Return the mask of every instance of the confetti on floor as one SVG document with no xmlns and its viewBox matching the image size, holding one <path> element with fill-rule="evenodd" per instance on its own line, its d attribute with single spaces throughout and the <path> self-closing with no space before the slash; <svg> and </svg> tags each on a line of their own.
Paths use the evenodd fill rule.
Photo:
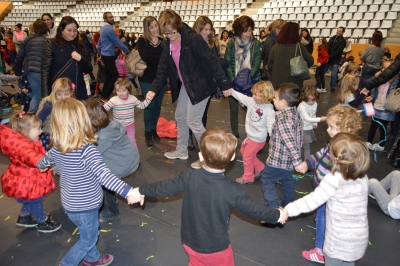
<svg viewBox="0 0 400 266">
<path fill-rule="evenodd" d="M 295 190 L 296 193 L 305 195 L 309 193 L 310 192 L 303 192 Z"/>
<path fill-rule="evenodd" d="M 117 239 L 116 242 L 119 242 L 121 240 Z"/>
<path fill-rule="evenodd" d="M 148 259 L 153 258 L 155 257 L 152 255 L 148 257 L 147 256 L 146 260 L 150 260 Z"/>
<path fill-rule="evenodd" d="M 309 225 L 306 226 L 312 229 L 316 230 L 316 228 Z"/>
<path fill-rule="evenodd" d="M 0 197 L 1 198 L 3 198 L 5 196 L 3 195 L 1 196 Z"/>
<path fill-rule="evenodd" d="M 21 246 L 21 244 L 18 244 L 18 246 Z"/>
<path fill-rule="evenodd" d="M 71 239 L 70 237 L 67 241 L 69 243 Z"/>
<path fill-rule="evenodd" d="M 107 223 L 110 225 L 112 225 L 112 222 Z"/>
<path fill-rule="evenodd" d="M 148 148 L 146 149 L 149 150 L 153 148 L 153 146 L 152 146 Z"/>
<path fill-rule="evenodd" d="M 107 232 L 111 232 L 113 230 L 109 229 L 111 230 L 100 230 L 100 232 L 106 233 Z"/>
<path fill-rule="evenodd" d="M 301 231 L 302 232 L 303 232 L 302 228 Z"/>
<path fill-rule="evenodd" d="M 75 235 L 77 233 L 78 229 L 78 227 L 76 227 L 72 234 L 73 235 Z"/>
<path fill-rule="evenodd" d="M 372 244 L 369 240 L 368 242 L 371 247 Z"/>
<path fill-rule="evenodd" d="M 150 231 L 153 233 L 153 230 Z"/>
<path fill-rule="evenodd" d="M 173 164 L 175 163 L 170 161 L 164 160 L 161 161 L 171 164 Z"/>
<path fill-rule="evenodd" d="M 162 210 L 163 213 L 165 210 Z"/>
<path fill-rule="evenodd" d="M 11 217 L 9 216 L 5 218 L 5 221 L 9 219 Z"/>
<path fill-rule="evenodd" d="M 142 227 L 147 224 L 146 222 L 142 222 L 141 227 Z"/>
</svg>

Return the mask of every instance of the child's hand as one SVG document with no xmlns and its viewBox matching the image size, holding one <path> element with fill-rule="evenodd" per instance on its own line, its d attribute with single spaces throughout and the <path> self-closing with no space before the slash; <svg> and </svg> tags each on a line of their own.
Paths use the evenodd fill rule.
<svg viewBox="0 0 400 266">
<path fill-rule="evenodd" d="M 307 164 L 304 160 L 303 163 L 302 162 L 299 166 L 295 167 L 295 169 L 298 173 L 299 172 L 303 174 L 306 173 L 308 169 Z"/>
<path fill-rule="evenodd" d="M 225 97 L 228 97 L 232 95 L 232 93 L 233 89 L 231 87 L 230 89 L 223 91 L 222 92 Z"/>
<path fill-rule="evenodd" d="M 280 208 L 280 218 L 279 223 L 283 224 L 281 225 L 285 224 L 289 216 L 288 211 L 285 209 Z"/>
<path fill-rule="evenodd" d="M 131 189 L 128 194 L 127 196 L 128 204 L 133 204 L 139 202 L 142 207 L 144 203 L 144 200 L 145 196 L 140 194 L 138 186 L 137 188 Z"/>
<path fill-rule="evenodd" d="M 360 92 L 360 94 L 363 94 L 367 96 L 369 93 L 369 91 L 365 88 L 363 88 Z"/>
<path fill-rule="evenodd" d="M 40 172 L 45 172 L 49 169 L 47 168 L 43 168 L 45 169 L 40 169 L 39 168 Z"/>
<path fill-rule="evenodd" d="M 326 121 L 326 117 L 324 116 L 323 115 L 320 119 L 320 121 Z"/>
<path fill-rule="evenodd" d="M 370 102 L 374 99 L 370 96 L 367 96 L 365 99 L 366 102 Z"/>
</svg>

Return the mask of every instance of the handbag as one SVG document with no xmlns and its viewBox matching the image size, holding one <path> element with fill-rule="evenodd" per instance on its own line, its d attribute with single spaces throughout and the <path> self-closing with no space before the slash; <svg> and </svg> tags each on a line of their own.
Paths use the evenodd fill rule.
<svg viewBox="0 0 400 266">
<path fill-rule="evenodd" d="M 125 61 L 125 67 L 127 71 L 127 72 L 139 77 L 142 77 L 147 66 L 146 62 L 144 62 L 141 58 L 139 53 L 137 49 L 135 48 L 126 56 Z"/>
<path fill-rule="evenodd" d="M 271 76 L 271 72 L 269 71 L 268 66 L 264 66 L 261 71 L 261 79 L 263 80 L 270 81 L 272 80 Z"/>
<path fill-rule="evenodd" d="M 393 113 L 399 112 L 400 110 L 400 88 L 397 88 L 391 93 L 389 95 L 386 99 L 385 103 L 384 104 L 384 109 Z"/>
<path fill-rule="evenodd" d="M 291 76 L 302 80 L 306 80 L 311 78 L 311 77 L 307 64 L 302 55 L 301 49 L 299 43 L 297 43 L 296 48 L 295 55 L 290 61 Z M 297 55 L 297 49 L 301 50 L 299 55 Z"/>
<path fill-rule="evenodd" d="M 251 70 L 247 68 L 241 70 L 232 81 L 232 85 L 235 90 L 245 95 L 250 96 L 252 95 L 251 90 L 252 85 L 253 85 L 259 81 L 259 78 L 252 79 L 251 74 Z"/>
</svg>

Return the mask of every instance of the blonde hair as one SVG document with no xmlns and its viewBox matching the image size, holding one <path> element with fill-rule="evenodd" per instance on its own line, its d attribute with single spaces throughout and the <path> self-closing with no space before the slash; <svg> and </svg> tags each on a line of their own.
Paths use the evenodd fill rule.
<svg viewBox="0 0 400 266">
<path fill-rule="evenodd" d="M 25 136 L 27 138 L 30 132 L 32 128 L 42 127 L 42 122 L 35 114 L 31 113 L 28 113 L 22 112 L 12 116 L 10 121 L 9 126 L 12 130 L 21 134 Z"/>
<path fill-rule="evenodd" d="M 271 32 L 275 31 L 276 28 L 282 28 L 286 23 L 286 21 L 282 19 L 278 19 L 274 21 L 270 24 L 269 29 Z"/>
<path fill-rule="evenodd" d="M 357 83 L 359 81 L 359 77 L 350 74 L 346 74 L 343 79 L 342 79 L 340 88 L 338 93 L 337 100 L 338 103 L 341 104 L 345 103 L 345 98 L 349 95 L 353 93 L 356 89 L 354 89 L 354 87 Z"/>
<path fill-rule="evenodd" d="M 345 76 L 345 75 L 349 74 L 354 71 L 356 71 L 361 72 L 361 68 L 359 64 L 358 63 L 353 61 L 349 61 L 346 67 L 345 68 L 343 75 Z"/>
<path fill-rule="evenodd" d="M 155 21 L 157 22 L 157 27 L 158 27 L 159 31 L 159 35 L 161 35 L 161 32 L 159 27 L 158 26 L 158 23 L 156 18 L 151 16 L 148 16 L 143 19 L 143 37 L 150 42 L 151 42 L 151 36 L 149 28 L 152 22 Z"/>
<path fill-rule="evenodd" d="M 355 180 L 359 178 L 363 178 L 368 170 L 370 163 L 370 154 L 364 140 L 360 137 L 356 135 L 342 132 L 335 135 L 332 140 L 330 147 L 330 155 L 333 165 L 331 171 L 332 175 L 336 172 L 340 172 L 345 180 Z"/>
<path fill-rule="evenodd" d="M 210 34 L 208 36 L 208 44 L 210 48 L 213 48 L 215 46 L 214 39 L 214 30 L 212 21 L 206 16 L 199 16 L 192 26 L 192 29 L 196 31 L 199 35 L 201 32 L 207 24 L 209 24 L 211 28 L 210 30 Z"/>
<path fill-rule="evenodd" d="M 59 78 L 53 83 L 52 87 L 52 91 L 50 95 L 42 99 L 42 100 L 39 105 L 37 112 L 39 114 L 43 107 L 46 102 L 51 102 L 53 106 L 57 101 L 57 93 L 61 93 L 68 92 L 72 95 L 70 96 L 75 98 L 74 91 L 72 88 L 72 83 L 70 79 L 65 77 L 61 78 Z"/>
<path fill-rule="evenodd" d="M 91 144 L 97 141 L 94 135 L 92 126 L 85 107 L 81 102 L 73 98 L 68 98 L 66 99 L 55 103 L 52 110 L 51 123 L 51 133 L 52 145 L 64 154 L 72 151 L 81 149 L 86 144 Z"/>
<path fill-rule="evenodd" d="M 358 113 L 356 109 L 349 106 L 344 106 L 338 105 L 329 109 L 327 115 L 326 114 L 327 119 L 331 119 L 335 120 L 335 123 L 341 132 L 343 132 L 355 134 L 361 129 L 362 125 L 362 123 L 360 113 Z"/>
<path fill-rule="evenodd" d="M 261 104 L 264 104 L 272 102 L 274 95 L 275 92 L 272 83 L 269 81 L 260 81 L 252 86 L 251 91 L 254 95 L 254 93 L 258 93 L 261 97 Z"/>
<path fill-rule="evenodd" d="M 129 94 L 132 94 L 133 89 L 133 85 L 131 81 L 127 78 L 118 78 L 116 82 L 114 84 L 114 89 L 113 94 L 116 94 L 116 90 L 121 86 L 123 86 L 128 90 Z"/>
</svg>

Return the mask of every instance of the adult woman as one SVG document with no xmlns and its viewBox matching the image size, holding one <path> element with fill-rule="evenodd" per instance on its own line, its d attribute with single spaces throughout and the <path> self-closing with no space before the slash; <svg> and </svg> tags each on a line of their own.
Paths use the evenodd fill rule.
<svg viewBox="0 0 400 266">
<path fill-rule="evenodd" d="M 262 50 L 262 54 L 263 66 L 266 66 L 268 61 L 269 56 L 272 48 L 275 44 L 277 41 L 281 29 L 285 24 L 287 22 L 282 19 L 277 19 L 270 24 L 269 29 L 270 33 L 266 38 L 266 39 L 263 44 Z"/>
<path fill-rule="evenodd" d="M 221 34 L 221 36 L 219 42 L 219 53 L 221 57 L 224 57 L 228 41 L 229 41 L 229 34 L 227 30 L 223 30 Z"/>
<path fill-rule="evenodd" d="M 362 69 L 362 74 L 361 72 L 362 77 L 366 80 L 370 78 L 375 75 L 375 73 L 379 71 L 381 66 L 381 61 L 384 54 L 384 49 L 385 49 L 382 43 L 383 36 L 381 31 L 375 31 L 372 36 L 372 41 L 371 45 L 367 47 L 364 51 L 359 53 L 360 57 L 360 59 L 365 61 L 365 63 Z"/>
<path fill-rule="evenodd" d="M 86 50 L 85 46 L 79 41 L 78 31 L 79 25 L 73 17 L 65 16 L 60 21 L 55 38 L 47 40 L 43 51 L 41 65 L 42 97 L 48 96 L 51 92 L 51 87 L 56 78 L 63 77 L 67 77 L 76 85 L 76 98 L 80 100 L 87 99 L 88 95 L 83 77 L 83 73 L 90 73 L 93 69 L 90 60 L 90 55 Z"/>
<path fill-rule="evenodd" d="M 163 49 L 161 44 L 163 39 L 160 37 L 160 30 L 156 18 L 149 16 L 144 18 L 143 23 L 143 37 L 140 37 L 137 42 L 137 48 L 142 60 L 146 62 L 147 66 L 142 77 L 138 78 L 143 95 L 146 96 L 152 83 L 156 76 L 158 65 L 161 55 Z M 165 90 L 165 86 L 163 86 L 158 94 L 152 101 L 144 111 L 145 137 L 146 145 L 150 147 L 153 146 L 153 140 L 159 142 L 161 138 L 157 135 L 156 130 L 157 123 L 160 113 Z"/>
<path fill-rule="evenodd" d="M 36 112 L 39 104 L 42 98 L 41 95 L 41 78 L 40 74 L 41 70 L 41 64 L 42 54 L 46 40 L 46 37 L 48 30 L 46 25 L 43 21 L 39 20 L 33 23 L 34 34 L 29 36 L 20 46 L 20 50 L 17 56 L 15 66 L 15 76 L 22 76 L 22 66 L 25 59 L 24 71 L 25 75 L 26 75 L 32 90 L 33 96 L 31 100 L 29 108 L 29 112 Z"/>
<path fill-rule="evenodd" d="M 132 32 L 131 35 L 131 40 L 130 44 L 132 48 L 135 48 L 137 40 L 137 39 L 134 32 Z"/>
<path fill-rule="evenodd" d="M 125 44 L 130 51 L 131 49 L 131 43 L 130 45 L 131 41 L 131 38 L 128 32 L 126 32 L 125 35 L 126 40 Z"/>
<path fill-rule="evenodd" d="M 27 37 L 27 33 L 26 32 L 22 30 L 22 25 L 21 23 L 17 23 L 19 24 L 15 25 L 15 32 L 13 34 L 13 42 L 14 42 L 16 46 L 16 50 L 18 54 L 20 47 L 23 42 Z"/>
<path fill-rule="evenodd" d="M 307 51 L 311 54 L 313 53 L 313 40 L 307 28 L 302 28 L 301 31 L 301 43 L 306 47 Z"/>
<path fill-rule="evenodd" d="M 267 35 L 266 31 L 263 29 L 261 31 L 260 29 L 259 37 L 260 43 L 261 43 L 265 42 Z"/>
<path fill-rule="evenodd" d="M 234 21 L 232 27 L 235 33 L 234 39 L 228 42 L 225 57 L 228 61 L 229 67 L 226 71 L 227 78 L 231 81 L 237 76 L 239 72 L 245 69 L 251 69 L 251 79 L 260 78 L 260 71 L 259 71 L 261 60 L 261 43 L 253 37 L 252 33 L 255 25 L 253 20 L 247 16 L 241 16 Z M 230 119 L 232 134 L 239 138 L 238 125 L 238 102 L 233 96 L 229 97 L 230 115 Z"/>
<path fill-rule="evenodd" d="M 57 32 L 57 28 L 54 24 L 54 18 L 48 13 L 44 13 L 41 18 L 46 24 L 49 32 L 47 36 L 47 38 L 53 38 L 55 37 Z"/>
<path fill-rule="evenodd" d="M 308 53 L 304 45 L 300 43 L 300 37 L 299 32 L 300 28 L 298 23 L 291 22 L 287 22 L 282 28 L 278 37 L 277 42 L 272 49 L 270 54 L 267 66 L 272 73 L 272 83 L 275 89 L 277 87 L 282 83 L 296 83 L 301 89 L 303 86 L 303 80 L 291 76 L 290 61 L 295 55 L 297 46 L 297 54 L 300 54 L 300 52 L 307 63 L 308 67 L 312 66 L 314 62 L 312 55 Z"/>
<path fill-rule="evenodd" d="M 159 17 L 159 26 L 162 32 L 168 38 L 163 44 L 163 50 L 158 67 L 157 74 L 146 97 L 152 99 L 155 95 L 159 93 L 167 79 L 169 79 L 173 102 L 178 101 L 177 107 L 175 115 L 178 130 L 177 149 L 163 154 L 167 159 L 180 159 L 184 160 L 188 159 L 188 151 L 187 147 L 189 134 L 189 128 L 193 131 L 198 143 L 205 130 L 201 120 L 209 97 L 216 92 L 216 85 L 214 79 L 222 90 L 226 90 L 231 87 L 230 82 L 226 77 L 215 56 L 212 55 L 209 48 L 200 35 L 199 35 L 187 25 L 183 23 L 181 17 L 173 10 L 167 9 L 162 11 Z"/>
</svg>

